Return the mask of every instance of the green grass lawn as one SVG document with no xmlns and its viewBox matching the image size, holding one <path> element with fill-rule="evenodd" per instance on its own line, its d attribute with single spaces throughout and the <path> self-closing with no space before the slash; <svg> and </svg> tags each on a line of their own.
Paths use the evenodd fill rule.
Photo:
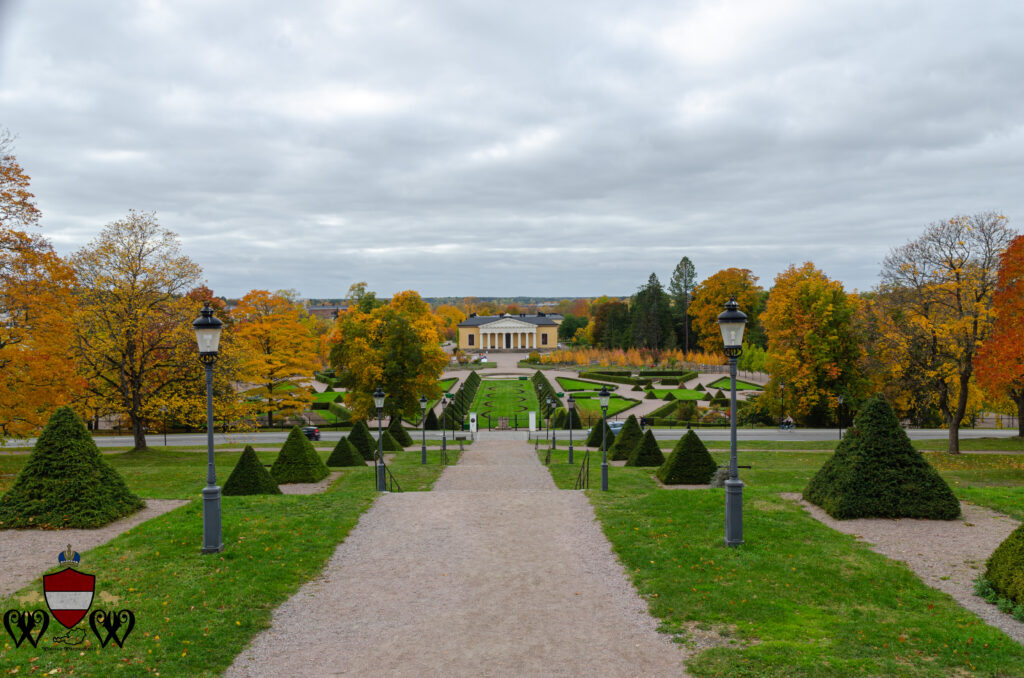
<svg viewBox="0 0 1024 678">
<path fill-rule="evenodd" d="M 539 410 L 536 395 L 531 382 L 527 380 L 507 379 L 484 379 L 479 386 L 473 403 L 469 411 L 476 411 L 479 416 L 489 416 L 495 424 L 500 417 L 518 418 L 522 427 L 528 419 L 529 412 Z"/>
<path fill-rule="evenodd" d="M 328 402 L 328 403 L 337 401 L 343 404 L 344 394 L 343 392 L 334 391 L 330 392 L 318 392 L 313 394 L 313 402 Z"/>
<path fill-rule="evenodd" d="M 595 421 L 601 417 L 600 403 L 596 392 L 573 393 L 574 399 L 580 412 L 580 416 L 585 426 L 589 426 L 591 421 Z M 607 416 L 612 417 L 633 407 L 639 403 L 639 399 L 633 399 L 613 394 L 609 400 Z"/>
<path fill-rule="evenodd" d="M 199 553 L 202 537 L 202 504 L 197 492 L 204 483 L 205 455 L 182 450 L 163 450 L 154 452 L 107 455 L 134 491 L 148 497 L 192 497 L 192 503 L 142 524 L 99 547 L 83 553 L 83 570 L 97 575 L 96 589 L 121 597 L 115 609 L 130 609 L 136 614 L 136 626 L 121 649 L 112 644 L 101 649 L 89 631 L 90 646 L 70 648 L 52 644 L 51 638 L 62 630 L 52 624 L 38 649 L 25 644 L 17 650 L 6 635 L 0 645 L 0 667 L 13 674 L 69 674 L 85 676 L 125 675 L 218 676 L 257 633 L 269 626 L 273 610 L 319 572 L 375 497 L 372 466 L 341 469 L 343 475 L 322 495 L 302 496 L 222 497 L 224 553 L 204 556 Z M 428 490 L 440 474 L 437 448 L 428 450 L 428 466 L 421 466 L 419 450 L 398 453 L 390 467 L 404 490 Z M 0 610 L 24 607 L 16 598 L 30 591 L 41 592 L 40 579 L 0 603 Z M 238 452 L 222 452 L 217 455 L 218 468 L 228 473 Z M 27 456 L 0 457 L 4 474 L 24 462 Z M 277 452 L 259 452 L 262 461 L 271 461 Z M 458 460 L 458 449 L 448 451 L 451 464 Z M 198 474 L 199 484 L 185 476 Z"/>
<path fill-rule="evenodd" d="M 754 466 L 740 472 L 744 482 L 744 545 L 730 550 L 723 545 L 724 490 L 660 490 L 651 478 L 652 470 L 610 467 L 610 492 L 587 492 L 610 541 L 665 632 L 676 634 L 683 643 L 694 629 L 714 630 L 737 645 L 712 648 L 687 662 L 693 676 L 947 676 L 951 675 L 1024 676 L 1024 649 L 941 593 L 924 585 L 905 566 L 873 552 L 867 546 L 818 523 L 794 503 L 779 498 L 779 491 L 800 491 L 828 456 L 827 452 L 747 451 L 740 447 L 740 463 Z M 961 498 L 1021 517 L 1024 513 L 1024 459 L 1011 455 L 927 455 Z M 568 466 L 564 447 L 554 453 L 550 470 L 559 488 L 572 489 L 582 454 L 577 452 L 577 464 Z M 600 453 L 591 455 L 591 488 L 599 485 Z M 727 462 L 727 450 L 711 451 L 718 463 Z"/>
<path fill-rule="evenodd" d="M 703 392 L 690 389 L 680 388 L 675 389 L 648 389 L 648 391 L 653 391 L 658 399 L 663 399 L 667 392 L 672 392 L 676 400 L 699 400 L 704 394 Z"/>
<path fill-rule="evenodd" d="M 617 389 L 618 385 L 606 384 L 601 382 L 561 377 L 556 377 L 556 380 L 561 387 L 563 391 L 577 391 L 600 390 L 600 387 L 606 387 L 610 391 Z"/>
<path fill-rule="evenodd" d="M 723 392 L 731 390 L 730 377 L 723 377 L 706 386 L 709 389 L 721 389 Z M 763 387 L 755 384 L 737 379 L 736 384 L 737 390 L 754 390 L 758 391 L 763 390 Z"/>
</svg>

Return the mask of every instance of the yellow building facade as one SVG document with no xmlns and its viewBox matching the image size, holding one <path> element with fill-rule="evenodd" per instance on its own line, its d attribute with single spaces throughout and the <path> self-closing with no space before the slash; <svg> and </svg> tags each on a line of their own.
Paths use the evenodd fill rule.
<svg viewBox="0 0 1024 678">
<path fill-rule="evenodd" d="M 520 351 L 538 351 L 556 349 L 558 344 L 558 326 L 563 318 L 559 315 L 539 313 L 495 316 L 478 316 L 474 314 L 458 325 L 458 346 L 461 351 L 488 351 L 497 350 Z"/>
</svg>

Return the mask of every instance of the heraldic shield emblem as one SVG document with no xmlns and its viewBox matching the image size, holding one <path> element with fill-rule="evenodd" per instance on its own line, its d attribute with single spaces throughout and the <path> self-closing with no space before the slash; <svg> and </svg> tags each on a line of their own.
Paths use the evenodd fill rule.
<svg viewBox="0 0 1024 678">
<path fill-rule="evenodd" d="M 56 573 L 44 575 L 43 580 L 43 587 L 47 605 L 55 619 L 69 630 L 83 619 L 91 605 L 93 599 L 95 584 L 95 576 L 79 572 L 71 567 Z"/>
</svg>

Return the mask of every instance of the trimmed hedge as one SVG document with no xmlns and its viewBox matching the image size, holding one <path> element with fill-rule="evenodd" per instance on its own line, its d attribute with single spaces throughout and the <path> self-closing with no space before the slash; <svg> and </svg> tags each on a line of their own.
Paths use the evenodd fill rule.
<svg viewBox="0 0 1024 678">
<path fill-rule="evenodd" d="M 383 429 L 381 437 L 381 447 L 384 452 L 399 452 L 404 451 L 404 448 L 398 440 L 391 434 L 389 430 Z"/>
<path fill-rule="evenodd" d="M 699 384 L 692 390 L 701 391 L 706 391 L 706 389 L 703 384 Z"/>
<path fill-rule="evenodd" d="M 131 492 L 118 472 L 106 463 L 83 422 L 70 407 L 62 406 L 55 411 L 39 436 L 28 459 L 9 490 L 0 497 L 0 528 L 39 528 L 52 529 L 101 527 L 145 507 L 143 500 Z"/>
<path fill-rule="evenodd" d="M 631 414 L 626 420 L 622 428 L 616 436 L 614 442 L 609 449 L 609 456 L 612 461 L 627 460 L 634 449 L 642 439 L 644 434 L 635 416 Z"/>
<path fill-rule="evenodd" d="M 561 427 L 567 430 L 571 428 L 577 430 L 583 429 L 582 421 L 581 423 L 578 407 L 571 410 L 567 410 L 567 415 Z"/>
<path fill-rule="evenodd" d="M 629 455 L 626 466 L 639 467 L 661 467 L 665 462 L 665 458 L 658 445 L 652 431 L 649 428 Z"/>
<path fill-rule="evenodd" d="M 348 436 L 348 440 L 362 456 L 365 461 L 373 461 L 376 454 L 377 443 L 374 437 L 370 433 L 367 425 L 365 421 L 358 421 L 353 427 Z"/>
<path fill-rule="evenodd" d="M 913 446 L 884 397 L 876 395 L 864 403 L 847 433 L 832 455 L 810 481 L 803 493 L 805 499 L 818 505 L 834 518 L 843 519 L 867 517 L 896 518 L 902 517 L 949 520 L 960 516 L 959 503 L 950 488 L 938 473 Z"/>
<path fill-rule="evenodd" d="M 282 494 L 277 483 L 260 460 L 252 446 L 246 445 L 241 456 L 222 489 L 222 494 L 226 496 L 236 496 L 270 494 Z"/>
<path fill-rule="evenodd" d="M 1024 525 L 1021 525 L 1004 540 L 996 549 L 987 561 L 987 567 L 984 577 L 997 593 L 1019 605 L 1024 605 Z"/>
<path fill-rule="evenodd" d="M 672 391 L 667 391 L 665 395 L 662 399 L 667 402 L 673 402 L 677 400 Z"/>
<path fill-rule="evenodd" d="M 351 421 L 351 411 L 338 401 L 335 401 L 328 403 L 328 409 L 339 421 L 339 423 Z"/>
<path fill-rule="evenodd" d="M 591 429 L 591 431 L 585 442 L 585 447 L 591 447 L 601 449 L 603 439 L 608 446 L 614 445 L 615 435 L 603 420 L 599 420 Z M 602 428 L 604 431 L 602 434 Z"/>
<path fill-rule="evenodd" d="M 329 470 L 320 458 L 312 444 L 299 427 L 295 425 L 290 432 L 277 458 L 270 469 L 270 474 L 278 484 L 297 483 L 312 483 L 320 481 L 329 474 Z"/>
<path fill-rule="evenodd" d="M 347 437 L 342 436 L 334 448 L 326 463 L 327 467 L 340 467 L 365 466 L 366 461 L 358 450 L 349 441 Z"/>
<path fill-rule="evenodd" d="M 437 416 L 433 408 L 430 408 L 427 412 L 424 422 L 424 426 L 425 430 L 435 431 L 440 429 L 440 427 Z"/>
<path fill-rule="evenodd" d="M 651 391 L 646 391 L 644 398 L 650 400 L 657 399 L 657 397 L 654 391 L 650 390 Z"/>
<path fill-rule="evenodd" d="M 402 425 L 402 421 L 400 416 L 393 416 L 390 421 L 387 429 L 398 443 L 404 447 L 413 445 L 414 443 L 410 435 Z"/>
<path fill-rule="evenodd" d="M 690 430 L 678 440 L 668 458 L 655 474 L 665 484 L 709 484 L 718 466 L 704 444 L 694 431 Z"/>
</svg>

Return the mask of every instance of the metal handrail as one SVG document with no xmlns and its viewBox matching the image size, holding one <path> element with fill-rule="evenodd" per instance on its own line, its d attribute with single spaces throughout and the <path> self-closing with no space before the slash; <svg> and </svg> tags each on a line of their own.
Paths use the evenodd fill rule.
<svg viewBox="0 0 1024 678">
<path fill-rule="evenodd" d="M 383 455 L 379 455 L 378 462 L 385 470 L 387 480 L 386 482 L 389 492 L 402 492 L 400 485 L 388 466 L 384 461 Z M 375 491 L 377 487 L 377 475 L 376 470 L 373 477 Z"/>
<path fill-rule="evenodd" d="M 589 450 L 585 449 L 584 457 L 581 463 L 580 469 L 577 476 L 575 486 L 575 490 L 585 489 L 589 489 Z"/>
</svg>

